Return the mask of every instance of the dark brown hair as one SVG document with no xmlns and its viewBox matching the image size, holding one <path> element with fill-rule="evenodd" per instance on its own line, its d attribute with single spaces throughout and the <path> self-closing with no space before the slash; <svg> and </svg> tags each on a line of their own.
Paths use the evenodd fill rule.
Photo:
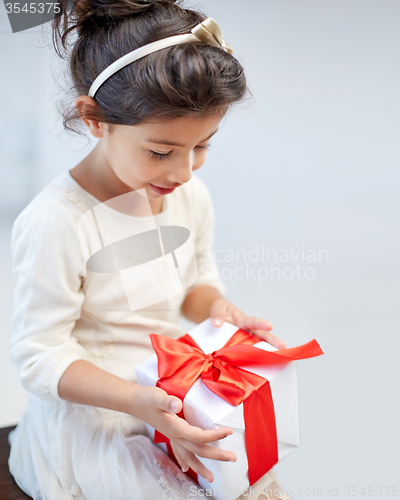
<svg viewBox="0 0 400 500">
<path fill-rule="evenodd" d="M 134 125 L 151 118 L 191 116 L 204 116 L 217 112 L 225 113 L 231 105 L 240 101 L 249 93 L 242 65 L 234 56 L 217 47 L 200 42 L 185 43 L 155 52 L 126 66 L 115 73 L 101 85 L 94 97 L 97 106 L 85 106 L 77 110 L 75 104 L 62 112 L 64 129 L 81 134 L 72 124 L 77 121 L 82 125 L 81 116 L 98 120 L 109 124 L 111 130 L 113 124 Z M 154 41 L 178 34 L 189 33 L 191 29 L 207 17 L 202 13 L 180 7 L 179 0 L 144 0 L 140 1 L 122 0 L 111 2 L 104 0 L 76 0 L 72 2 L 61 1 L 61 15 L 53 20 L 53 43 L 58 55 L 69 62 L 69 70 L 72 83 L 71 94 L 75 96 L 87 95 L 90 87 L 97 76 L 114 61 L 133 50 Z M 75 29 L 76 36 L 70 52 L 68 40 Z"/>
</svg>

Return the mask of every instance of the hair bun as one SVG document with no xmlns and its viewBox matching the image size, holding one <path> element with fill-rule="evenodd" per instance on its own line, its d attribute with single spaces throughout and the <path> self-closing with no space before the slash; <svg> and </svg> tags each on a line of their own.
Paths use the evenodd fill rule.
<svg viewBox="0 0 400 500">
<path fill-rule="evenodd" d="M 182 0 L 118 0 L 114 2 L 107 0 L 59 0 L 60 10 L 60 15 L 53 20 L 53 43 L 57 54 L 62 58 L 67 51 L 67 40 L 72 31 L 76 30 L 78 36 L 85 36 L 87 33 L 92 32 L 97 28 L 116 25 L 118 22 L 131 17 L 149 12 L 156 7 L 161 7 L 167 10 L 175 5 L 178 5 Z"/>
<path fill-rule="evenodd" d="M 74 4 L 73 9 L 78 19 L 77 19 L 80 25 L 88 21 L 99 21 L 105 23 L 121 20 L 136 14 L 140 14 L 148 11 L 156 5 L 162 5 L 166 7 L 175 4 L 178 0 L 139 0 L 135 1 L 129 0 L 118 0 L 114 2 L 110 2 L 109 0 L 77 0 Z"/>
</svg>

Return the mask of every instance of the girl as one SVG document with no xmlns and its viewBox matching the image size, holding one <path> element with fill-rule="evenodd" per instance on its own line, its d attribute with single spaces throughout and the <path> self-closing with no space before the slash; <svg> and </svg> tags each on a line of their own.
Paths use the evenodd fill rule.
<svg viewBox="0 0 400 500">
<path fill-rule="evenodd" d="M 256 334 L 280 349 L 286 344 L 272 335 L 269 321 L 247 316 L 223 297 L 224 288 L 213 261 L 199 267 L 197 280 L 183 292 L 158 298 L 149 278 L 131 278 L 104 270 L 95 273 L 88 264 L 82 244 L 82 219 L 100 209 L 103 218 L 95 221 L 102 247 L 110 243 L 122 226 L 134 234 L 144 233 L 151 226 L 179 226 L 189 228 L 197 262 L 202 262 L 202 252 L 212 244 L 213 211 L 208 189 L 192 172 L 203 166 L 210 140 L 230 106 L 246 96 L 246 82 L 241 64 L 235 59 L 217 24 L 198 12 L 182 8 L 172 0 L 130 1 L 78 0 L 69 13 L 63 2 L 61 16 L 53 21 L 53 39 L 57 53 L 64 58 L 71 33 L 77 35 L 68 58 L 76 98 L 75 107 L 64 115 L 64 128 L 74 130 L 73 121 L 81 121 L 99 141 L 89 155 L 73 169 L 64 172 L 39 193 L 15 220 L 12 233 L 13 271 L 15 281 L 11 357 L 18 368 L 23 386 L 29 391 L 29 405 L 11 438 L 10 470 L 20 487 L 36 500 L 144 500 L 201 498 L 204 494 L 186 473 L 189 467 L 212 482 L 212 474 L 195 455 L 228 462 L 237 460 L 233 450 L 220 450 L 207 444 L 227 437 L 233 431 L 227 428 L 205 431 L 192 426 L 177 416 L 183 402 L 155 387 L 141 387 L 136 384 L 134 366 L 153 353 L 148 333 L 156 332 L 176 338 L 186 333 L 177 322 L 180 314 L 197 324 L 210 316 L 216 327 L 227 321 Z M 269 471 L 242 498 L 264 498 L 282 497 L 274 471 Z M 169 438 L 180 468 L 145 435 L 145 421 Z M 145 194 L 152 213 L 130 211 L 131 204 L 112 204 L 137 191 Z M 188 262 L 180 267 L 185 282 L 190 283 Z M 147 304 L 135 308 L 130 305 L 147 297 Z M 142 46 L 146 52 L 130 54 Z M 112 221 L 104 231 L 104 220 Z"/>
</svg>

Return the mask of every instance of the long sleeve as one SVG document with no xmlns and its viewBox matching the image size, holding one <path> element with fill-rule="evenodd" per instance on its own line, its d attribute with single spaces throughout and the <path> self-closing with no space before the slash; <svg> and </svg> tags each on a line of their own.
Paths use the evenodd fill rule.
<svg viewBox="0 0 400 500">
<path fill-rule="evenodd" d="M 198 277 L 195 283 L 191 287 L 187 289 L 187 294 L 196 287 L 203 285 L 214 286 L 223 296 L 226 291 L 226 285 L 222 282 L 213 254 L 214 231 L 215 223 L 215 218 L 213 206 L 209 190 L 203 181 L 196 177 L 196 182 L 194 192 L 194 197 L 196 200 L 196 235 L 194 244 L 198 271 Z"/>
<path fill-rule="evenodd" d="M 62 375 L 69 365 L 76 360 L 86 358 L 86 350 L 78 342 L 72 333 L 76 321 L 79 317 L 85 297 L 82 285 L 86 270 L 80 246 L 77 230 L 77 223 L 61 203 L 52 201 L 32 203 L 22 211 L 15 221 L 12 230 L 11 242 L 13 274 L 15 283 L 11 346 L 10 356 L 19 371 L 21 383 L 26 390 L 48 400 L 61 400 L 58 391 L 58 384 Z"/>
</svg>

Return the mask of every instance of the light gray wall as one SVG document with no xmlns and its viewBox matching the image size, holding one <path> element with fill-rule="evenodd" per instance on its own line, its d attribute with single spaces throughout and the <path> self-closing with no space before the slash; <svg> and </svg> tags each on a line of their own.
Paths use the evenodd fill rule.
<svg viewBox="0 0 400 500">
<path fill-rule="evenodd" d="M 270 319 L 276 334 L 294 346 L 316 337 L 326 353 L 323 357 L 298 363 L 301 447 L 276 467 L 284 487 L 292 489 L 292 497 L 332 498 L 332 488 L 338 487 L 338 498 L 345 498 L 345 486 L 373 486 L 378 497 L 378 486 L 398 484 L 396 460 L 399 441 L 396 423 L 400 417 L 395 382 L 399 376 L 395 354 L 399 346 L 399 196 L 400 38 L 400 3 L 386 0 L 257 0 L 247 3 L 235 0 L 209 0 L 197 3 L 219 23 L 236 56 L 244 65 L 254 100 L 250 107 L 231 113 L 213 140 L 208 160 L 198 174 L 207 182 L 213 197 L 217 219 L 215 246 L 221 271 L 228 287 L 228 298 L 248 314 Z M 0 33 L 0 57 L 4 76 L 0 79 L 1 119 L 0 205 L 4 214 L 1 246 L 1 391 L 0 425 L 17 421 L 24 403 L 17 376 L 7 357 L 12 284 L 9 257 L 9 228 L 14 212 L 62 170 L 73 167 L 90 149 L 79 151 L 83 143 L 71 143 L 62 132 L 54 107 L 55 89 L 50 70 L 55 60 L 36 34 L 8 34 Z M 290 278 L 297 265 L 307 270 L 309 279 Z M 3 5 L 0 5 L 1 30 L 9 30 Z M 312 252 L 322 251 L 320 262 L 307 262 Z M 275 250 L 278 259 L 267 259 L 266 250 Z M 230 263 L 230 254 L 242 250 L 240 258 Z M 271 278 L 257 281 L 271 271 L 271 265 L 275 270 Z"/>
</svg>

